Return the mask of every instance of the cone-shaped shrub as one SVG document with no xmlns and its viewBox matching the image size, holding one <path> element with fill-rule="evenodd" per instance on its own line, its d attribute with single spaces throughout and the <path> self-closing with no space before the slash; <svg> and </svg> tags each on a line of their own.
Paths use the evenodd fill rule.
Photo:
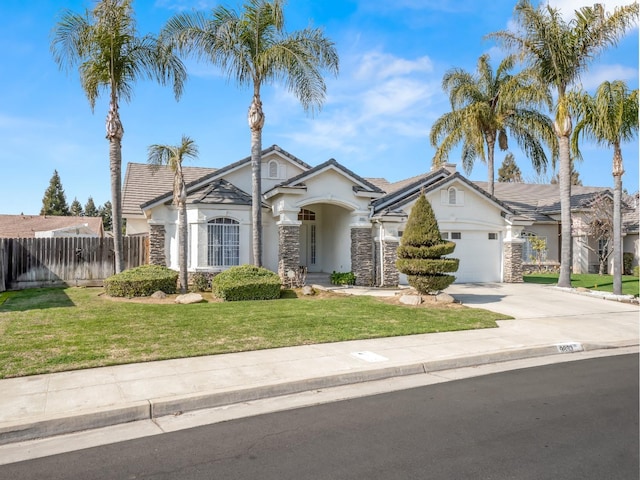
<svg viewBox="0 0 640 480">
<path fill-rule="evenodd" d="M 442 256 L 452 253 L 455 248 L 455 243 L 442 240 L 437 222 L 432 207 L 422 192 L 412 209 L 397 252 L 398 256 L 396 264 L 399 271 L 407 275 L 408 281 L 419 293 L 424 294 L 445 289 L 455 280 L 455 276 L 447 274 L 458 270 L 459 260 L 450 258 L 442 258 Z"/>
</svg>

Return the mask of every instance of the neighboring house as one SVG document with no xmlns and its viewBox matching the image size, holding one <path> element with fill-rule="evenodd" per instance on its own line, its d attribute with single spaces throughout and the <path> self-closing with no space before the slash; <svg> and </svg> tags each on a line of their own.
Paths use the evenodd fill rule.
<svg viewBox="0 0 640 480">
<path fill-rule="evenodd" d="M 104 232 L 102 218 L 98 217 L 60 216 L 22 215 L 0 215 L 0 238 L 33 238 L 56 237 L 104 237 Z"/>
<path fill-rule="evenodd" d="M 560 212 L 557 185 L 495 184 L 495 196 L 488 194 L 482 182 L 472 182 L 455 171 L 455 164 L 395 183 L 378 178 L 363 178 L 332 159 L 314 168 L 275 145 L 262 152 L 263 262 L 265 267 L 278 272 L 282 277 L 304 265 L 311 272 L 354 272 L 360 285 L 394 286 L 405 281 L 395 268 L 396 253 L 409 212 L 422 191 L 431 202 L 443 236 L 457 243 L 454 257 L 461 258 L 456 282 L 516 282 L 522 280 L 522 264 L 529 259 L 527 238 L 532 235 L 547 236 L 547 260 L 557 262 L 559 253 Z M 250 156 L 220 169 L 183 167 L 187 183 L 188 261 L 188 271 L 216 272 L 238 264 L 251 263 L 251 179 Z M 150 260 L 177 269 L 178 261 L 177 227 L 178 213 L 172 201 L 173 172 L 164 166 L 155 172 L 146 164 L 128 163 L 123 191 L 123 215 L 127 221 L 127 234 L 150 234 Z M 589 195 L 597 195 L 606 188 L 573 187 L 576 210 Z"/>
</svg>

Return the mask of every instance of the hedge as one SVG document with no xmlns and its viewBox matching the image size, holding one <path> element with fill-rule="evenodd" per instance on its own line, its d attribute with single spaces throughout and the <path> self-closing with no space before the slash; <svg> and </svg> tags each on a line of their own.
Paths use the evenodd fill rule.
<svg viewBox="0 0 640 480">
<path fill-rule="evenodd" d="M 178 272 L 162 266 L 154 265 L 142 265 L 111 276 L 104 280 L 104 286 L 107 294 L 114 297 L 128 297 L 126 298 L 149 296 L 158 291 L 162 291 L 168 294 L 176 293 Z"/>
<path fill-rule="evenodd" d="M 264 268 L 250 265 L 243 265 L 230 268 L 214 277 L 212 283 L 212 288 L 214 295 L 225 301 L 256 300 L 265 300 L 276 299 L 280 297 L 281 287 L 281 282 L 279 276 L 275 273 Z"/>
</svg>

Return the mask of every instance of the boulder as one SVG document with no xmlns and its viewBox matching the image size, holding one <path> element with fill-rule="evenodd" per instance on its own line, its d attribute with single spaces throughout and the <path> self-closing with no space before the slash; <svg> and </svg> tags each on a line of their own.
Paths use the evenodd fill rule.
<svg viewBox="0 0 640 480">
<path fill-rule="evenodd" d="M 439 292 L 435 297 L 435 299 L 436 303 L 445 304 L 450 304 L 455 302 L 455 299 L 450 295 L 446 293 L 442 292 Z"/>
<path fill-rule="evenodd" d="M 421 304 L 423 300 L 421 296 L 419 295 L 401 295 L 399 299 L 399 302 L 403 304 L 410 305 L 419 305 Z"/>
<path fill-rule="evenodd" d="M 303 288 L 302 286 L 301 292 L 302 294 L 307 296 L 310 295 L 315 295 L 315 291 L 312 286 L 306 285 Z"/>
<path fill-rule="evenodd" d="M 159 291 L 154 292 L 151 296 L 151 298 L 158 299 L 165 299 L 167 296 L 165 292 L 159 290 Z"/>
<path fill-rule="evenodd" d="M 204 298 L 200 294 L 196 293 L 186 293 L 188 294 L 178 295 L 175 300 L 175 303 L 182 304 L 191 304 L 203 302 Z"/>
</svg>

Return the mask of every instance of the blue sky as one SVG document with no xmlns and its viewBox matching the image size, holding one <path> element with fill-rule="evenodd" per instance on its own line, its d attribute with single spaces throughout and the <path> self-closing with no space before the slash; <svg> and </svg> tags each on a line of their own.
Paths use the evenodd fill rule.
<svg viewBox="0 0 640 480">
<path fill-rule="evenodd" d="M 515 1 L 435 0 L 290 0 L 286 8 L 287 30 L 302 29 L 312 22 L 336 43 L 341 63 L 338 78 L 327 78 L 327 100 L 321 112 L 312 117 L 306 115 L 295 98 L 277 84 L 262 89 L 266 123 L 263 134 L 263 148 L 275 143 L 313 166 L 332 158 L 364 177 L 383 177 L 395 181 L 429 171 L 434 150 L 427 139 L 433 121 L 449 110 L 449 102 L 440 85 L 444 72 L 456 66 L 473 72 L 479 55 L 489 53 L 495 68 L 503 53 L 483 35 L 509 27 Z M 50 33 L 62 8 L 80 12 L 94 3 L 86 0 L 2 0 L 0 7 L 0 186 L 0 214 L 39 214 L 44 193 L 55 168 L 59 172 L 69 205 L 76 198 L 84 205 L 90 195 L 98 206 L 110 199 L 108 145 L 103 135 L 108 98 L 100 98 L 93 113 L 79 83 L 77 72 L 59 71 L 49 51 Z M 182 99 L 176 102 L 170 89 L 144 80 L 135 85 L 133 102 L 120 104 L 125 133 L 123 141 L 123 176 L 127 162 L 145 162 L 149 144 L 178 144 L 183 133 L 195 139 L 201 155 L 185 165 L 220 167 L 250 155 L 250 134 L 245 120 L 252 93 L 229 82 L 214 67 L 188 60 L 189 77 Z M 583 87 L 591 91 L 603 80 L 624 79 L 631 88 L 638 88 L 638 32 L 637 27 L 615 48 L 599 57 L 582 79 Z M 211 0 L 135 0 L 134 5 L 140 34 L 157 33 L 171 15 L 183 10 L 212 8 L 217 2 Z M 585 185 L 612 186 L 610 150 L 585 143 L 582 148 L 585 161 L 576 166 Z M 638 190 L 638 139 L 623 148 L 626 173 L 622 183 L 631 193 Z M 526 180 L 538 181 L 526 158 L 515 148 L 513 152 Z M 586 2 L 573 0 L 551 0 L 567 14 Z M 468 177 L 474 180 L 486 180 L 487 170 L 479 160 Z M 496 153 L 496 175 L 504 154 Z M 628 1 L 605 2 L 607 9 Z M 449 160 L 458 163 L 458 153 L 454 151 Z M 235 8 L 240 2 L 224 2 Z"/>
</svg>

